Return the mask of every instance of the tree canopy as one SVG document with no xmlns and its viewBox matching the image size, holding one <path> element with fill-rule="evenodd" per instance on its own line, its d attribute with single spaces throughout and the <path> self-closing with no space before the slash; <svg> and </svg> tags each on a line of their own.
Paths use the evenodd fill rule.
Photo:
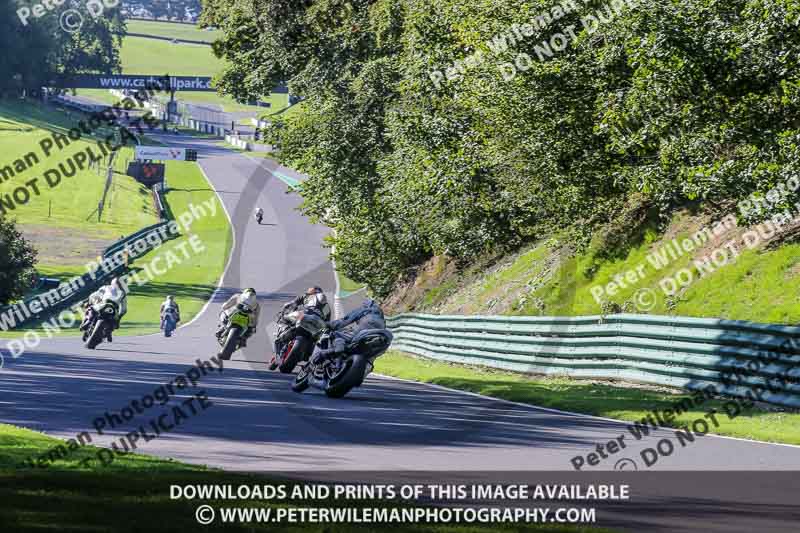
<svg viewBox="0 0 800 533">
<path fill-rule="evenodd" d="M 96 18 L 89 14 L 84 2 L 74 6 L 72 2 L 65 2 L 37 18 L 30 14 L 24 25 L 16 11 L 23 7 L 31 8 L 40 3 L 21 0 L 13 0 L 0 4 L 0 68 L 0 89 L 37 90 L 59 75 L 68 75 L 78 73 L 118 73 L 121 67 L 119 52 L 125 27 L 120 15 L 119 7 L 107 8 Z M 77 9 L 83 14 L 83 22 L 78 31 L 70 32 L 63 30 L 61 15 L 68 9 Z"/>
<path fill-rule="evenodd" d="M 58 76 L 86 72 L 111 73 L 120 71 L 119 51 L 124 27 L 117 8 L 106 9 L 100 17 L 95 18 L 86 13 L 84 4 L 76 5 L 68 1 L 38 18 L 30 16 L 24 25 L 16 10 L 25 7 L 31 8 L 39 2 L 12 1 L 0 3 L 0 96 L 20 94 L 24 91 L 37 91 Z M 0 305 L 20 297 L 29 288 L 32 269 L 35 263 L 36 252 L 17 230 L 14 223 L 0 215 Z M 61 13 L 67 9 L 84 9 L 83 23 L 79 31 L 67 32 L 61 26 Z"/>
<path fill-rule="evenodd" d="M 30 285 L 31 277 L 36 257 L 36 252 L 17 230 L 14 224 L 0 216 L 0 305 L 8 303 L 21 297 Z"/>
<path fill-rule="evenodd" d="M 487 251 L 511 247 L 569 225 L 592 228 L 609 219 L 634 196 L 663 214 L 690 201 L 729 202 L 770 188 L 798 173 L 800 158 L 800 3 L 796 0 L 648 0 L 559 2 L 530 0 L 204 0 L 203 21 L 225 31 L 214 51 L 229 62 L 217 85 L 241 100 L 264 94 L 279 81 L 287 81 L 293 93 L 305 96 L 302 113 L 293 114 L 269 132 L 281 146 L 283 162 L 309 174 L 303 190 L 305 212 L 335 228 L 336 254 L 347 275 L 385 295 L 403 273 L 435 253 L 465 260 Z M 781 202 L 784 208 L 794 199 L 789 194 Z"/>
</svg>

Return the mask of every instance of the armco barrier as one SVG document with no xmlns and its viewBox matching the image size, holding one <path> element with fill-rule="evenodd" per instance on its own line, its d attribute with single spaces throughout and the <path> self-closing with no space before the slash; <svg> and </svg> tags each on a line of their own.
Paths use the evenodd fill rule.
<svg viewBox="0 0 800 533">
<path fill-rule="evenodd" d="M 116 242 L 103 251 L 103 258 L 109 257 L 125 249 L 129 245 L 135 242 L 151 232 L 157 231 L 169 224 L 169 221 L 163 221 L 146 227 Z M 147 243 L 148 246 L 147 251 L 151 250 L 152 244 Z"/>
<path fill-rule="evenodd" d="M 388 323 L 395 336 L 392 348 L 436 359 L 539 374 L 628 380 L 697 390 L 713 385 L 720 394 L 738 397 L 757 396 L 767 402 L 800 409 L 800 327 L 782 326 L 730 320 L 623 314 L 606 316 L 564 317 L 445 316 L 441 315 L 404 314 L 388 318 Z"/>
</svg>

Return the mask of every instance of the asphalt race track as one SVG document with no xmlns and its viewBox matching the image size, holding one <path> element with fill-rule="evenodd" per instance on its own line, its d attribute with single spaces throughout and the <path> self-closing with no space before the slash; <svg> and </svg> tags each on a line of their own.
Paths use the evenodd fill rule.
<svg viewBox="0 0 800 533">
<path fill-rule="evenodd" d="M 214 405 L 183 422 L 178 428 L 138 447 L 138 452 L 234 470 L 257 472 L 292 472 L 311 477 L 336 477 L 335 472 L 460 471 L 572 471 L 571 458 L 595 451 L 595 446 L 628 433 L 626 423 L 514 404 L 422 384 L 374 376 L 343 400 L 331 400 L 316 390 L 297 395 L 288 388 L 292 377 L 265 370 L 270 353 L 267 325 L 282 304 L 310 285 L 320 284 L 331 296 L 336 284 L 327 249 L 320 246 L 327 229 L 312 225 L 296 211 L 300 201 L 274 173 L 270 160 L 256 160 L 217 146 L 211 141 L 169 137 L 172 144 L 199 149 L 202 168 L 223 201 L 235 228 L 235 249 L 221 286 L 203 313 L 169 340 L 161 336 L 121 337 L 90 352 L 76 339 L 53 339 L 13 361 L 6 353 L 5 369 L 0 370 L 0 421 L 68 438 L 87 430 L 94 436 L 93 420 L 117 411 L 188 371 L 198 359 L 206 361 L 219 349 L 213 336 L 220 304 L 242 287 L 256 287 L 262 306 L 262 322 L 257 337 L 221 371 L 210 371 L 195 388 L 180 391 L 173 404 L 203 389 Z M 627 447 L 588 470 L 612 471 L 622 458 L 632 459 L 640 470 L 743 471 L 784 471 L 800 469 L 800 447 L 768 444 L 713 436 L 701 437 L 647 469 L 641 462 L 639 451 L 675 434 L 666 429 L 637 442 L 627 435 Z M 165 408 L 157 406 L 92 442 L 104 446 L 150 420 Z M 251 215 L 257 205 L 265 209 L 264 225 L 258 226 Z M 278 168 L 279 174 L 302 178 L 288 169 Z"/>
</svg>

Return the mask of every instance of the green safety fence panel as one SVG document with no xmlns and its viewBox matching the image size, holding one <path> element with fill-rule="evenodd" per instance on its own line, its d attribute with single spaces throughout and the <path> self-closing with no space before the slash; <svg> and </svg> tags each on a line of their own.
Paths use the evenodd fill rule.
<svg viewBox="0 0 800 533">
<path fill-rule="evenodd" d="M 621 314 L 605 316 L 556 317 L 455 316 L 419 314 L 403 314 L 386 319 L 395 336 L 393 348 L 439 360 L 480 365 L 519 372 L 592 378 L 619 379 L 697 390 L 712 386 L 721 395 L 751 398 L 791 408 L 800 408 L 800 327 L 730 320 L 664 316 Z"/>
</svg>

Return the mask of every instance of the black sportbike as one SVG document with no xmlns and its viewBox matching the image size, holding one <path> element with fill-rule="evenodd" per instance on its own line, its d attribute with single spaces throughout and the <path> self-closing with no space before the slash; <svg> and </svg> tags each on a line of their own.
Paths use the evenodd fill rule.
<svg viewBox="0 0 800 533">
<path fill-rule="evenodd" d="M 80 326 L 83 333 L 83 340 L 87 348 L 94 349 L 108 336 L 108 333 L 114 330 L 120 307 L 116 301 L 109 299 L 104 301 L 87 307 L 84 323 Z"/>
<path fill-rule="evenodd" d="M 293 391 L 301 393 L 311 386 L 323 390 L 329 398 L 342 398 L 354 388 L 360 386 L 366 377 L 374 369 L 374 361 L 388 349 L 393 339 L 392 333 L 386 329 L 368 329 L 357 333 L 346 345 L 344 352 L 328 357 L 318 357 L 317 351 L 327 349 L 333 344 L 332 333 L 327 331 L 321 335 L 310 361 L 301 368 L 292 386 Z"/>
<path fill-rule="evenodd" d="M 276 327 L 274 335 L 273 357 L 269 367 L 272 370 L 279 369 L 281 373 L 291 373 L 297 364 L 308 359 L 313 351 L 315 343 L 327 325 L 321 315 L 312 307 L 293 309 L 284 309 L 276 315 Z"/>
</svg>

